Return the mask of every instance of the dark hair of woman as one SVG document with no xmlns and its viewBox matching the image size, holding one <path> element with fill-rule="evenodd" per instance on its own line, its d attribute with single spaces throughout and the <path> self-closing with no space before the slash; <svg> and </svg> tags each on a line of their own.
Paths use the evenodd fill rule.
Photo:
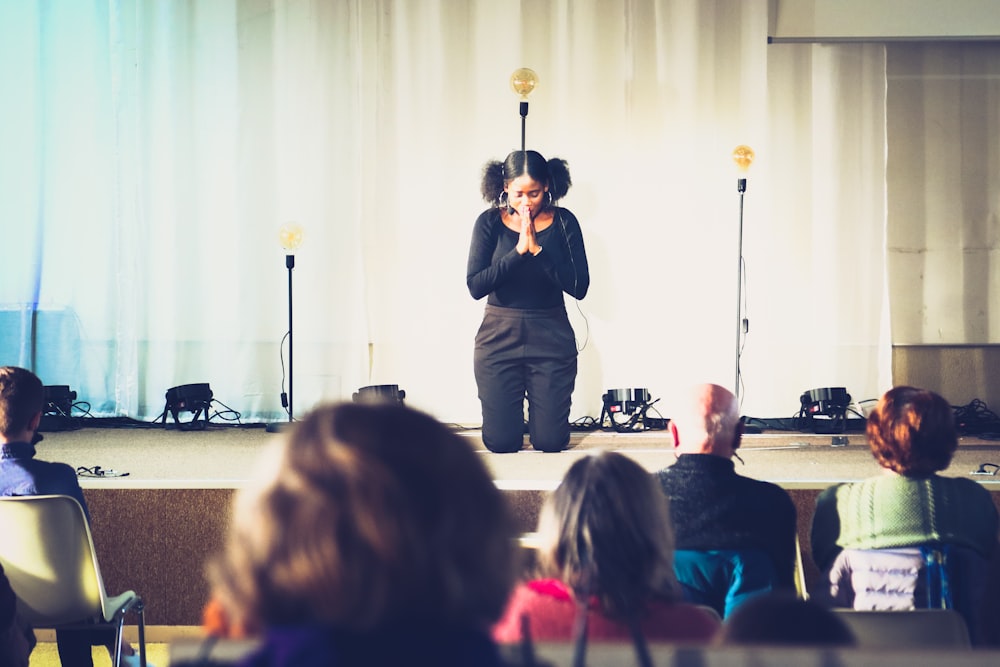
<svg viewBox="0 0 1000 667">
<path fill-rule="evenodd" d="M 565 196 L 572 184 L 567 162 L 559 158 L 545 159 L 539 152 L 532 150 L 522 151 L 518 150 L 510 153 L 504 161 L 488 161 L 484 167 L 480 191 L 485 201 L 497 207 L 502 192 L 508 183 L 519 176 L 526 174 L 539 183 L 549 188 L 553 203 Z"/>
<path fill-rule="evenodd" d="M 648 472 L 632 459 L 613 451 L 578 459 L 566 473 L 560 485 L 548 498 L 539 521 L 539 566 L 541 575 L 556 577 L 572 588 L 579 599 L 597 596 L 605 613 L 618 618 L 634 617 L 650 599 L 679 601 L 682 595 L 673 570 L 673 536 L 666 497 Z"/>
<path fill-rule="evenodd" d="M 869 444 L 873 455 L 880 465 L 899 474 L 914 477 L 927 476 L 947 468 L 958 445 L 958 439 L 953 410 L 944 398 L 932 391 L 906 386 L 898 386 L 886 392 L 868 418 L 866 427 Z"/>
</svg>

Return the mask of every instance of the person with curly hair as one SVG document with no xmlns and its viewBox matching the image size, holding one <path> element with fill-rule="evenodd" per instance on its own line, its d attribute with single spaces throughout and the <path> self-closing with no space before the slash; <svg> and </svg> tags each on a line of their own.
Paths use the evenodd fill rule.
<svg viewBox="0 0 1000 667">
<path fill-rule="evenodd" d="M 818 498 L 810 538 L 814 562 L 822 570 L 827 569 L 842 549 L 877 549 L 912 546 L 930 543 L 945 543 L 968 547 L 989 558 L 998 543 L 998 515 L 989 493 L 982 485 L 970 479 L 940 475 L 949 465 L 959 443 L 953 410 L 943 397 L 929 390 L 899 385 L 885 393 L 867 418 L 866 433 L 872 455 L 882 468 L 882 474 L 856 482 L 838 484 L 823 491 Z"/>
<path fill-rule="evenodd" d="M 871 451 L 884 474 L 856 482 L 836 485 L 821 493 L 817 501 L 811 532 L 812 557 L 823 574 L 823 583 L 816 596 L 832 605 L 857 609 L 907 609 L 942 606 L 956 609 L 964 617 L 973 645 L 1000 644 L 1000 549 L 998 545 L 998 513 L 988 489 L 971 479 L 941 475 L 949 466 L 959 443 L 953 409 L 945 399 L 932 391 L 900 385 L 886 392 L 867 419 L 866 430 Z"/>
</svg>

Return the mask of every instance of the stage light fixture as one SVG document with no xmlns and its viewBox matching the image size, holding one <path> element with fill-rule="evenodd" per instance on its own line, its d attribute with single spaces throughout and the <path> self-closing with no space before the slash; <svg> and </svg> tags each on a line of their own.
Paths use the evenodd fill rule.
<svg viewBox="0 0 1000 667">
<path fill-rule="evenodd" d="M 615 431 L 626 432 L 644 430 L 654 427 L 648 419 L 646 413 L 656 400 L 651 400 L 651 394 L 647 388 L 621 388 L 609 389 L 602 397 L 603 406 L 599 424 L 602 428 L 607 420 Z M 665 420 L 658 418 L 656 428 L 664 428 Z"/>
<path fill-rule="evenodd" d="M 363 403 L 394 403 L 403 404 L 405 397 L 405 391 L 400 389 L 395 383 L 390 385 L 374 385 L 362 387 L 356 392 L 352 396 L 354 402 Z"/>
<path fill-rule="evenodd" d="M 69 417 L 71 412 L 73 403 L 77 397 L 77 393 L 71 390 L 68 385 L 43 386 L 45 405 L 45 409 L 43 414 L 47 416 Z"/>
<path fill-rule="evenodd" d="M 201 430 L 207 427 L 209 419 L 209 409 L 214 395 L 208 383 L 197 383 L 172 387 L 166 391 L 165 396 L 166 402 L 162 417 L 163 423 L 166 428 L 168 414 L 173 417 L 174 423 L 179 430 Z M 185 423 L 181 422 L 179 416 L 181 412 L 192 412 L 193 416 L 190 422 Z"/>
<path fill-rule="evenodd" d="M 52 385 L 43 387 L 45 405 L 38 429 L 39 431 L 48 432 L 75 430 L 81 428 L 81 419 L 70 416 L 78 394 L 67 385 Z"/>
<path fill-rule="evenodd" d="M 841 433 L 846 429 L 847 411 L 852 399 L 845 387 L 830 387 L 807 390 L 800 395 L 800 409 L 797 419 L 801 431 L 809 430 L 815 433 Z"/>
</svg>

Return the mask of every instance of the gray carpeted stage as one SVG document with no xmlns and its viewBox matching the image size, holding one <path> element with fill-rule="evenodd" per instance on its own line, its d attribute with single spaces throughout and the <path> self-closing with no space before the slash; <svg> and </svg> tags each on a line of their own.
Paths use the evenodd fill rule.
<svg viewBox="0 0 1000 667">
<path fill-rule="evenodd" d="M 93 517 L 93 531 L 107 588 L 112 593 L 128 588 L 143 594 L 147 604 L 147 621 L 150 625 L 197 626 L 208 591 L 203 574 L 205 561 L 222 546 L 231 494 L 246 481 L 259 451 L 277 436 L 260 428 L 211 426 L 201 432 L 159 428 L 84 428 L 72 431 L 46 432 L 38 448 L 38 458 L 63 461 L 75 467 L 99 468 L 128 476 L 80 477 Z M 745 464 L 736 463 L 741 474 L 778 483 L 788 490 L 799 510 L 799 526 L 806 582 L 811 582 L 817 574 L 808 554 L 808 529 L 816 494 L 834 482 L 862 479 L 879 472 L 860 433 L 846 434 L 847 446 L 832 446 L 834 436 L 789 432 L 774 432 L 746 436 L 740 454 Z M 604 430 L 574 433 L 570 450 L 553 455 L 527 449 L 517 454 L 496 455 L 486 451 L 476 430 L 460 431 L 481 454 L 500 488 L 509 495 L 522 531 L 533 531 L 542 499 L 554 487 L 573 460 L 595 450 L 612 449 L 629 455 L 651 471 L 670 464 L 674 458 L 668 430 L 621 433 Z M 990 488 L 1000 507 L 1000 477 L 970 475 L 984 463 L 1000 463 L 1000 442 L 965 437 L 947 475 L 972 477 Z"/>
<path fill-rule="evenodd" d="M 80 480 L 84 488 L 237 488 L 247 479 L 257 452 L 276 436 L 259 427 L 208 426 L 205 430 L 186 431 L 162 428 L 83 428 L 75 431 L 47 432 L 38 447 L 40 458 L 64 461 L 73 466 L 94 467 L 128 473 L 125 477 Z M 795 486 L 816 485 L 823 487 L 835 482 L 862 479 L 879 470 L 869 454 L 863 433 L 851 433 L 839 436 L 792 432 L 770 432 L 745 436 L 740 454 L 745 464 L 736 463 L 739 472 L 749 476 Z M 459 431 L 483 456 L 500 489 L 553 489 L 573 459 L 596 450 L 611 449 L 630 455 L 651 471 L 670 464 L 674 458 L 669 431 L 663 430 L 621 433 L 603 430 L 573 433 L 570 450 L 554 455 L 534 451 L 527 443 L 519 454 L 496 455 L 484 448 L 478 430 Z M 964 436 L 954 461 L 946 474 L 957 476 L 966 475 L 984 462 L 1000 463 L 1000 442 Z M 834 439 L 847 439 L 847 446 L 833 446 Z M 988 483 L 998 479 L 990 476 L 976 479 Z"/>
</svg>

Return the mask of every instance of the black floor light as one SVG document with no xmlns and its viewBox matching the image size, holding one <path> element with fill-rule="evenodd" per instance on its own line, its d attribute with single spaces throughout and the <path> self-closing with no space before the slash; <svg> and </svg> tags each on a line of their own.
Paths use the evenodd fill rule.
<svg viewBox="0 0 1000 667">
<path fill-rule="evenodd" d="M 63 417 L 70 417 L 73 403 L 77 397 L 77 393 L 71 390 L 68 385 L 43 386 L 45 405 L 44 415 Z"/>
<path fill-rule="evenodd" d="M 81 428 L 81 419 L 72 417 L 71 413 L 78 394 L 67 385 L 51 385 L 43 387 L 45 404 L 44 410 L 39 425 L 39 431 L 58 431 L 73 430 Z"/>
<path fill-rule="evenodd" d="M 800 410 L 797 416 L 799 430 L 825 434 L 845 432 L 847 423 L 847 412 L 852 399 L 845 387 L 829 387 L 809 390 L 802 393 L 800 397 Z"/>
<path fill-rule="evenodd" d="M 651 394 L 647 388 L 621 388 L 617 389 L 609 389 L 602 397 L 603 406 L 598 425 L 603 428 L 608 421 L 612 429 L 619 432 L 627 432 L 645 430 L 652 428 L 663 428 L 665 420 L 661 418 L 650 418 L 647 413 L 651 406 L 660 399 L 652 400 Z"/>
<path fill-rule="evenodd" d="M 359 388 L 359 390 L 353 394 L 352 398 L 354 402 L 365 403 L 380 403 L 385 402 L 403 404 L 405 397 L 405 391 L 400 389 L 395 383 L 390 385 L 372 385 Z"/>
<path fill-rule="evenodd" d="M 748 145 L 739 145 L 733 151 L 732 158 L 738 169 L 737 188 L 739 199 L 738 237 L 738 274 L 736 298 L 736 319 L 735 376 L 733 392 L 739 403 L 741 392 L 741 377 L 740 360 L 745 336 L 749 330 L 749 322 L 746 316 L 743 300 L 743 284 L 745 280 L 744 261 L 743 255 L 744 197 L 747 186 L 747 172 L 756 155 Z"/>
<path fill-rule="evenodd" d="M 180 430 L 201 430 L 206 429 L 209 421 L 209 411 L 214 395 L 208 383 L 197 383 L 172 387 L 166 391 L 165 396 L 166 402 L 162 417 L 163 426 L 170 428 L 167 424 L 167 416 L 172 416 L 175 427 Z M 189 412 L 193 414 L 191 421 L 185 423 L 180 420 L 181 412 Z"/>
</svg>

